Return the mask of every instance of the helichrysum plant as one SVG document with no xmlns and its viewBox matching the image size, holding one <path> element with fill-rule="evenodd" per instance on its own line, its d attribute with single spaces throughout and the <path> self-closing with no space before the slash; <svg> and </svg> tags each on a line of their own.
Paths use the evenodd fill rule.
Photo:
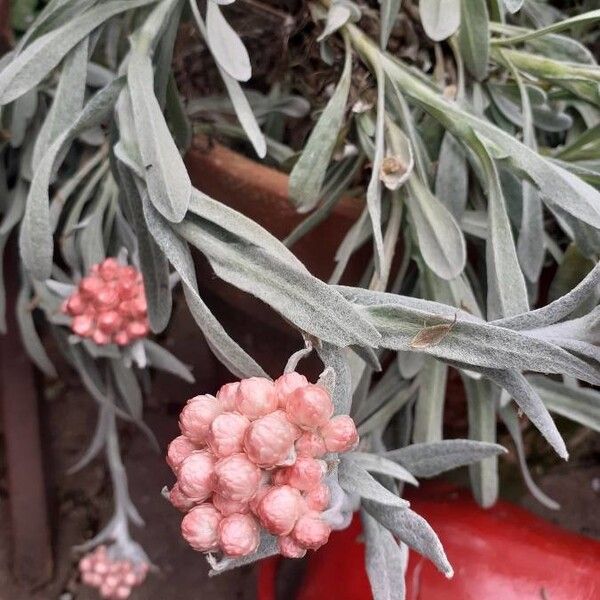
<svg viewBox="0 0 600 600">
<path fill-rule="evenodd" d="M 77 469 L 104 450 L 114 489 L 115 516 L 82 550 L 81 577 L 105 598 L 125 598 L 145 579 L 152 563 L 130 534 L 129 525 L 143 523 L 130 498 L 119 448 L 117 420 L 131 421 L 152 439 L 143 419 L 142 370 L 161 368 L 191 381 L 189 370 L 151 338 L 168 327 L 176 284 L 208 345 L 238 381 L 188 401 L 180 416 L 181 435 L 170 444 L 166 458 L 178 481 L 163 493 L 183 515 L 182 535 L 195 550 L 205 552 L 215 573 L 277 553 L 297 558 L 327 542 L 330 530 L 346 527 L 354 511 L 362 512 L 367 568 L 376 600 L 401 600 L 408 546 L 428 557 L 450 578 L 453 572 L 434 530 L 401 498 L 404 485 L 468 464 L 473 494 L 482 506 L 492 505 L 498 496 L 498 417 L 513 438 L 526 484 L 543 504 L 558 507 L 536 487 L 527 469 L 520 417 L 526 416 L 563 460 L 569 453 L 550 412 L 600 430 L 600 396 L 592 386 L 600 383 L 597 304 L 600 279 L 600 70 L 589 48 L 598 43 L 599 9 L 560 11 L 542 0 L 312 1 L 296 6 L 322 64 L 337 80 L 318 97 L 302 98 L 286 76 L 266 94 L 252 90 L 251 59 L 222 2 L 184 0 L 51 0 L 19 22 L 16 46 L 0 62 L 1 151 L 0 248 L 18 228 L 22 277 L 16 308 L 0 297 L 0 327 L 6 310 L 17 310 L 21 334 L 33 361 L 49 376 L 56 374 L 33 321 L 33 307 L 45 316 L 48 328 L 100 409 L 96 429 Z M 195 129 L 246 142 L 254 155 L 289 172 L 289 197 L 304 219 L 282 242 L 245 216 L 193 188 L 182 158 Z M 275 381 L 228 334 L 201 298 L 191 250 L 203 253 L 218 278 L 262 300 L 298 330 L 300 349 Z M 332 213 L 341 197 L 351 193 L 363 209 L 335 254 L 335 268 L 327 283 L 314 277 L 289 248 Z M 198 30 L 227 96 L 182 99 L 172 66 L 175 41 L 182 22 Z M 443 415 L 449 368 L 459 372 L 467 394 L 470 439 L 444 440 Z M 339 285 L 352 255 L 368 242 L 373 256 L 361 280 Z M 398 24 L 408 19 L 422 35 L 413 55 L 397 52 Z M 282 122 L 286 115 L 311 121 L 302 147 L 289 145 Z M 317 384 L 296 372 L 300 359 L 314 350 L 325 366 Z M 249 17 L 260 7 L 237 0 Z"/>
</svg>

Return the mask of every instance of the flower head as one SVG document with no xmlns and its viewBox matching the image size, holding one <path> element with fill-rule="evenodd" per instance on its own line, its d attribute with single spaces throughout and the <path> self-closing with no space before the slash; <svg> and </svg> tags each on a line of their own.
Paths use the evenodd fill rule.
<svg viewBox="0 0 600 600">
<path fill-rule="evenodd" d="M 304 502 L 300 493 L 298 490 L 288 485 L 275 486 L 268 491 L 263 497 L 258 506 L 256 513 L 262 525 L 271 533 L 275 535 L 286 535 L 290 533 L 294 527 L 304 508 Z"/>
<path fill-rule="evenodd" d="M 275 386 L 273 382 L 267 379 L 258 377 L 251 377 L 240 382 L 236 397 L 236 407 L 238 411 L 246 416 L 251 420 L 267 415 L 277 409 L 277 398 Z"/>
<path fill-rule="evenodd" d="M 207 437 L 207 445 L 220 459 L 235 453 L 239 453 L 243 450 L 244 437 L 251 422 L 246 417 L 237 413 L 225 412 L 215 417 L 210 426 Z"/>
<path fill-rule="evenodd" d="M 329 452 L 343 453 L 353 449 L 358 444 L 359 438 L 355 424 L 351 417 L 347 415 L 338 415 L 330 420 L 321 430 L 321 434 L 325 442 L 325 446 Z"/>
<path fill-rule="evenodd" d="M 220 512 L 214 507 L 212 503 L 204 503 L 191 509 L 182 520 L 181 527 L 181 531 L 184 538 L 190 545 L 195 550 L 204 552 L 218 549 L 219 545 L 219 539 L 218 528 L 223 518 Z"/>
<path fill-rule="evenodd" d="M 188 438 L 185 436 L 181 435 L 170 442 L 167 452 L 167 462 L 176 475 L 182 462 L 188 456 L 194 451 L 198 449 L 196 445 Z"/>
<path fill-rule="evenodd" d="M 208 395 L 201 395 L 190 399 L 180 414 L 179 423 L 180 429 L 183 434 L 194 443 L 199 446 L 205 446 L 208 433 L 210 426 L 217 415 L 221 413 L 221 408 L 215 397 Z"/>
<path fill-rule="evenodd" d="M 322 520 L 318 512 L 307 512 L 299 518 L 292 533 L 293 540 L 301 546 L 308 549 L 316 550 L 327 542 L 331 531 L 330 526 Z"/>
<path fill-rule="evenodd" d="M 325 425 L 333 413 L 333 405 L 330 396 L 327 391 L 317 385 L 311 384 L 297 389 L 289 395 L 286 405 L 286 410 L 289 420 L 301 427 L 308 429 L 313 429 Z"/>
<path fill-rule="evenodd" d="M 286 373 L 280 376 L 275 382 L 276 391 L 278 400 L 279 408 L 285 410 L 288 398 L 291 393 L 298 389 L 310 385 L 306 377 L 296 372 L 292 372 L 290 373 Z"/>
<path fill-rule="evenodd" d="M 227 517 L 223 518 L 219 525 L 219 543 L 222 551 L 229 556 L 245 556 L 254 552 L 257 548 L 260 540 L 258 524 L 252 516 L 247 514 L 234 514 Z"/>
<path fill-rule="evenodd" d="M 226 499 L 244 503 L 249 502 L 255 495 L 258 490 L 261 479 L 261 470 L 244 454 L 238 453 L 219 460 L 215 466 L 216 482 L 215 491 Z"/>
<path fill-rule="evenodd" d="M 296 429 L 287 419 L 283 411 L 277 411 L 257 419 L 251 423 L 246 433 L 244 441 L 244 449 L 250 459 L 259 466 L 265 468 L 270 468 L 284 463 L 289 459 L 293 449 L 294 440 L 297 435 Z"/>
<path fill-rule="evenodd" d="M 193 451 L 189 456 L 184 459 L 180 466 L 178 477 L 178 484 L 183 494 L 196 502 L 200 502 L 204 500 L 213 492 L 215 485 L 215 458 L 213 454 L 207 450 Z"/>
</svg>

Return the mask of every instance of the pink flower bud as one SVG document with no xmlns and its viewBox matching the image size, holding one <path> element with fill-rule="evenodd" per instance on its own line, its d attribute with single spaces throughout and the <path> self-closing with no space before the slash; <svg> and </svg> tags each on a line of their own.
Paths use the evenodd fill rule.
<svg viewBox="0 0 600 600">
<path fill-rule="evenodd" d="M 100 587 L 99 592 L 101 597 L 107 599 L 109 599 L 113 597 L 115 590 L 115 588 L 105 583 L 103 583 Z"/>
<path fill-rule="evenodd" d="M 125 585 L 121 585 L 116 588 L 116 589 L 114 593 L 114 597 L 118 600 L 125 600 L 130 597 L 131 591 L 131 587 Z"/>
<path fill-rule="evenodd" d="M 257 492 L 253 499 L 250 501 L 249 506 L 250 510 L 255 513 L 257 512 L 259 504 L 267 493 L 272 489 L 272 486 L 266 483 L 261 483 Z"/>
<path fill-rule="evenodd" d="M 313 429 L 325 425 L 333 413 L 333 405 L 329 394 L 322 387 L 309 383 L 306 387 L 299 388 L 290 394 L 287 401 L 286 410 L 290 421 L 306 429 Z"/>
<path fill-rule="evenodd" d="M 111 340 L 110 336 L 103 332 L 99 329 L 95 329 L 92 335 L 92 340 L 98 345 L 105 345 L 109 344 Z"/>
<path fill-rule="evenodd" d="M 107 310 L 117 308 L 119 304 L 119 297 L 117 291 L 108 287 L 104 287 L 98 291 L 95 297 L 95 302 L 98 307 L 102 310 Z"/>
<path fill-rule="evenodd" d="M 277 397 L 274 383 L 264 378 L 254 377 L 240 381 L 236 401 L 236 407 L 238 411 L 246 416 L 251 420 L 259 418 L 272 412 L 277 409 Z"/>
<path fill-rule="evenodd" d="M 222 458 L 232 454 L 242 452 L 245 433 L 251 423 L 246 417 L 237 413 L 225 412 L 215 417 L 210 426 L 207 437 L 207 444 L 217 457 Z"/>
<path fill-rule="evenodd" d="M 194 550 L 204 552 L 216 550 L 219 546 L 219 537 L 218 533 L 219 525 L 222 520 L 222 516 L 214 506 L 210 503 L 205 503 L 191 509 L 183 519 L 181 525 L 182 536 Z"/>
<path fill-rule="evenodd" d="M 216 464 L 215 468 L 216 478 L 216 486 L 215 491 L 227 499 L 245 503 L 249 502 L 254 496 L 258 490 L 261 479 L 261 473 L 259 468 L 254 464 L 243 454 L 235 454 L 219 460 Z"/>
<path fill-rule="evenodd" d="M 82 315 L 86 311 L 87 305 L 84 301 L 82 297 L 79 293 L 75 293 L 66 300 L 64 307 L 64 312 L 65 312 L 72 316 Z"/>
<path fill-rule="evenodd" d="M 120 331 L 114 335 L 114 342 L 120 346 L 124 346 L 130 343 L 131 339 L 129 335 L 128 335 L 126 331 Z"/>
<path fill-rule="evenodd" d="M 289 422 L 282 411 L 278 411 L 253 421 L 247 431 L 244 442 L 244 448 L 249 458 L 262 468 L 271 468 L 286 461 L 290 455 L 296 435 L 296 430 Z"/>
<path fill-rule="evenodd" d="M 121 266 L 115 258 L 109 257 L 97 266 L 97 270 L 101 277 L 106 281 L 108 281 L 115 278 L 120 270 Z"/>
<path fill-rule="evenodd" d="M 321 519 L 319 513 L 315 512 L 308 512 L 300 517 L 297 522 L 292 533 L 293 539 L 301 546 L 308 549 L 316 550 L 327 542 L 331 531 L 330 526 Z"/>
<path fill-rule="evenodd" d="M 308 381 L 306 377 L 296 372 L 292 372 L 281 375 L 275 382 L 279 408 L 284 409 L 285 411 L 288 397 L 291 393 L 298 389 L 308 385 Z"/>
<path fill-rule="evenodd" d="M 184 459 L 198 448 L 185 436 L 181 435 L 172 440 L 168 447 L 166 461 L 176 475 L 180 466 Z"/>
<path fill-rule="evenodd" d="M 127 332 L 132 339 L 140 338 L 146 336 L 149 332 L 149 327 L 147 321 L 133 321 L 128 324 L 127 328 Z"/>
<path fill-rule="evenodd" d="M 181 413 L 179 419 L 179 425 L 182 433 L 194 443 L 203 446 L 206 442 L 206 440 L 210 426 L 215 417 L 222 412 L 218 402 L 214 397 L 207 395 L 202 395 L 194 398 L 186 404 Z"/>
<path fill-rule="evenodd" d="M 324 439 L 326 447 L 329 452 L 334 452 L 341 453 L 346 452 L 354 448 L 358 444 L 359 438 L 355 424 L 351 417 L 347 415 L 339 415 L 334 417 L 321 429 L 321 433 Z"/>
<path fill-rule="evenodd" d="M 314 459 L 310 457 L 298 457 L 294 465 L 286 468 L 286 473 L 289 485 L 290 485 L 302 491 L 308 491 L 317 487 L 321 482 L 322 478 L 327 469 L 325 461 Z"/>
<path fill-rule="evenodd" d="M 112 310 L 105 312 L 101 313 L 97 318 L 97 324 L 100 330 L 106 334 L 116 333 L 121 327 L 122 323 L 122 319 L 120 315 L 117 311 Z"/>
<path fill-rule="evenodd" d="M 292 530 L 301 513 L 301 509 L 303 505 L 302 498 L 299 491 L 287 485 L 274 487 L 265 494 L 258 506 L 257 515 L 262 525 L 271 533 L 275 535 L 288 535 Z"/>
<path fill-rule="evenodd" d="M 85 300 L 94 300 L 99 292 L 103 289 L 105 284 L 103 280 L 99 277 L 93 275 L 85 277 L 80 281 L 79 286 L 79 290 Z"/>
<path fill-rule="evenodd" d="M 236 400 L 240 384 L 238 381 L 233 383 L 229 383 L 222 386 L 217 393 L 216 397 L 224 411 L 232 411 L 236 410 Z"/>
<path fill-rule="evenodd" d="M 195 501 L 187 497 L 181 490 L 178 484 L 175 484 L 172 488 L 169 493 L 169 500 L 173 506 L 175 508 L 181 512 L 186 512 L 190 510 L 196 503 Z"/>
<path fill-rule="evenodd" d="M 245 514 L 250 511 L 250 507 L 248 503 L 240 502 L 234 500 L 230 500 L 225 498 L 219 494 L 214 494 L 212 498 L 213 506 L 224 516 L 229 516 L 236 513 Z"/>
<path fill-rule="evenodd" d="M 305 431 L 296 442 L 295 445 L 296 451 L 299 456 L 309 456 L 315 458 L 321 458 L 327 451 L 323 437 L 317 431 Z"/>
<path fill-rule="evenodd" d="M 145 318 L 147 314 L 147 302 L 144 293 L 143 289 L 139 289 L 139 295 L 131 301 L 131 308 L 133 317 L 138 319 Z"/>
<path fill-rule="evenodd" d="M 182 493 L 192 500 L 199 502 L 203 501 L 212 493 L 215 483 L 215 459 L 212 453 L 206 450 L 192 452 L 181 464 L 178 479 L 178 483 Z"/>
<path fill-rule="evenodd" d="M 298 544 L 291 536 L 281 536 L 278 540 L 279 551 L 284 557 L 291 558 L 300 558 L 304 557 L 306 553 L 306 549 Z"/>
<path fill-rule="evenodd" d="M 289 478 L 289 468 L 279 468 L 272 471 L 272 483 L 275 485 L 287 485 Z"/>
<path fill-rule="evenodd" d="M 305 493 L 304 499 L 305 499 L 308 509 L 320 512 L 325 510 L 330 503 L 331 495 L 329 487 L 324 483 L 320 483 L 319 485 Z"/>
<path fill-rule="evenodd" d="M 91 336 L 94 330 L 95 325 L 93 317 L 89 314 L 85 314 L 79 315 L 74 318 L 71 325 L 71 328 L 74 333 L 82 337 L 86 337 Z"/>
<path fill-rule="evenodd" d="M 223 518 L 219 525 L 219 540 L 222 551 L 229 556 L 245 556 L 251 554 L 257 549 L 259 542 L 259 526 L 251 515 L 234 514 L 227 517 Z"/>
</svg>

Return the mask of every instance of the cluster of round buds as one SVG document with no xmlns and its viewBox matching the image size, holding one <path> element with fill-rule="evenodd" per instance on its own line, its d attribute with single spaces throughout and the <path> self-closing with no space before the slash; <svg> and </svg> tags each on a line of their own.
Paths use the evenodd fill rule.
<svg viewBox="0 0 600 600">
<path fill-rule="evenodd" d="M 102 545 L 96 548 L 93 552 L 86 555 L 79 561 L 79 566 L 82 582 L 89 586 L 97 588 L 101 597 L 112 600 L 129 598 L 133 588 L 142 584 L 150 567 L 144 562 L 135 563 L 127 559 L 119 559 L 112 557 L 106 547 Z"/>
<path fill-rule="evenodd" d="M 256 377 L 224 385 L 215 396 L 205 395 L 192 398 L 182 410 L 179 422 L 182 435 L 171 441 L 166 459 L 178 479 L 168 494 L 171 503 L 185 514 L 182 523 L 182 535 L 195 550 L 204 552 L 221 551 L 228 556 L 243 556 L 253 553 L 258 546 L 261 528 L 278 537 L 280 552 L 286 557 L 302 557 L 308 548 L 315 550 L 328 541 L 330 527 L 320 516 L 330 502 L 330 490 L 323 480 L 328 466 L 322 458 L 329 453 L 342 453 L 353 449 L 358 442 L 357 430 L 350 416 L 333 416 L 333 406 L 329 393 L 320 386 L 310 384 L 304 376 L 294 372 L 282 375 L 276 382 Z"/>
<path fill-rule="evenodd" d="M 123 346 L 147 335 L 149 331 L 147 315 L 147 306 L 142 277 L 135 267 L 122 265 L 115 258 L 107 258 L 103 262 L 92 267 L 89 274 L 81 280 L 77 289 L 63 304 L 62 311 L 72 317 L 71 328 L 76 335 L 93 340 L 98 346 L 113 343 Z"/>
</svg>

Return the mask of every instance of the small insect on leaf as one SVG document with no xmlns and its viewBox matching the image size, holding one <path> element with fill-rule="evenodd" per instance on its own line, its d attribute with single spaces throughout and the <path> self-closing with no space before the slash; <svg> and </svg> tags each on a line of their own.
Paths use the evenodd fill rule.
<svg viewBox="0 0 600 600">
<path fill-rule="evenodd" d="M 454 319 L 451 323 L 445 324 L 440 324 L 428 327 L 425 327 L 418 332 L 410 342 L 410 348 L 428 348 L 438 344 L 448 335 L 455 325 L 457 321 L 457 313 L 455 313 Z"/>
</svg>

